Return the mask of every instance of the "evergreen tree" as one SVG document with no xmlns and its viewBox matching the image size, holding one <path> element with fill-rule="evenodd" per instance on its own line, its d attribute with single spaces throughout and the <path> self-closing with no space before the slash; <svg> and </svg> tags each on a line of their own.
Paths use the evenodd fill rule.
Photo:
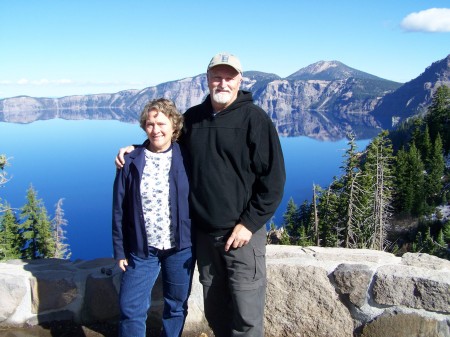
<svg viewBox="0 0 450 337">
<path fill-rule="evenodd" d="M 8 160 L 6 156 L 2 154 L 0 156 L 0 186 L 4 184 L 8 181 L 7 174 L 7 173 L 5 170 L 5 168 L 8 164 Z"/>
<path fill-rule="evenodd" d="M 308 240 L 312 238 L 313 232 L 313 206 L 306 199 L 299 208 L 298 215 L 299 224 L 299 228 L 297 232 L 297 238 L 306 237 L 308 237 Z M 312 245 L 312 240 L 308 241 L 308 245 Z M 304 238 L 303 241 L 304 243 Z"/>
<path fill-rule="evenodd" d="M 396 191 L 394 195 L 394 202 L 395 208 L 398 214 L 405 215 L 410 215 L 412 210 L 413 204 L 414 194 L 413 187 L 410 180 L 409 175 L 410 174 L 409 169 L 408 153 L 402 147 L 397 153 L 396 159 L 395 174 L 395 181 Z"/>
<path fill-rule="evenodd" d="M 339 185 L 336 176 L 334 180 L 326 190 L 319 190 L 319 197 L 318 207 L 319 219 L 319 224 L 322 246 L 329 247 L 340 247 L 342 243 L 341 239 L 342 235 L 342 230 L 340 212 L 339 198 L 337 192 L 340 188 L 333 188 Z"/>
<path fill-rule="evenodd" d="M 299 225 L 298 216 L 298 207 L 295 203 L 292 197 L 291 197 L 288 202 L 285 213 L 283 215 L 283 225 L 289 237 L 293 239 L 298 235 L 297 233 Z"/>
<path fill-rule="evenodd" d="M 67 238 L 66 237 L 66 232 L 63 227 L 67 226 L 68 222 L 64 217 L 64 210 L 62 209 L 63 199 L 59 199 L 55 207 L 55 215 L 51 222 L 54 242 L 55 242 L 55 251 L 53 257 L 63 259 L 70 259 L 71 253 L 69 246 L 66 242 Z"/>
<path fill-rule="evenodd" d="M 432 164 L 433 149 L 433 145 L 429 134 L 429 128 L 427 124 L 426 126 L 423 133 L 421 138 L 419 139 L 420 143 L 415 142 L 415 143 L 420 151 L 421 157 L 423 160 L 424 166 L 426 171 L 429 172 L 430 168 Z"/>
<path fill-rule="evenodd" d="M 289 236 L 287 232 L 284 227 L 282 228 L 281 229 L 281 233 L 280 244 L 283 245 L 290 245 L 291 243 L 290 237 Z"/>
<path fill-rule="evenodd" d="M 426 178 L 426 186 L 425 190 L 426 194 L 426 198 L 429 205 L 435 206 L 439 204 L 443 199 L 440 197 L 443 185 L 442 178 L 444 174 L 445 168 L 445 162 L 444 158 L 441 138 L 439 132 L 436 137 L 430 158 Z"/>
<path fill-rule="evenodd" d="M 427 210 L 425 199 L 425 184 L 424 165 L 421 159 L 420 154 L 417 149 L 413 143 L 408 154 L 409 180 L 413 193 L 413 202 L 411 212 L 412 216 L 420 216 L 425 214 Z"/>
<path fill-rule="evenodd" d="M 442 230 L 443 238 L 447 245 L 449 245 L 450 243 L 450 221 L 447 221 L 443 226 Z"/>
<path fill-rule="evenodd" d="M 424 165 L 421 159 L 420 154 L 413 142 L 409 150 L 409 151 L 400 150 L 397 154 L 397 163 L 395 173 L 395 184 L 396 188 L 395 203 L 396 210 L 401 214 L 406 215 L 420 216 L 425 214 L 426 210 L 425 195 L 425 188 Z"/>
<path fill-rule="evenodd" d="M 317 204 L 318 202 L 318 191 L 320 188 L 314 184 L 313 185 L 313 194 L 312 213 L 313 221 L 314 225 L 313 236 L 312 236 L 314 244 L 317 246 L 320 246 L 320 240 L 321 242 L 320 235 L 320 229 L 319 225 L 318 208 Z"/>
<path fill-rule="evenodd" d="M 385 242 L 386 232 L 392 212 L 392 194 L 394 177 L 393 174 L 393 150 L 387 131 L 384 131 L 374 138 L 367 148 L 366 155 L 366 160 L 363 168 L 365 180 L 364 189 L 367 195 L 363 198 L 370 213 L 364 215 L 366 220 L 365 229 L 363 232 L 364 236 L 364 248 L 378 249 L 382 251 L 385 247 Z M 372 205 L 367 205 L 368 201 Z"/>
<path fill-rule="evenodd" d="M 19 235 L 19 226 L 18 221 L 15 215 L 9 205 L 4 205 L 3 209 L 5 210 L 1 217 L 0 228 L 0 260 L 4 260 L 15 259 L 20 258 L 21 254 L 21 249 Z"/>
<path fill-rule="evenodd" d="M 434 94 L 432 99 L 432 103 L 428 109 L 428 113 L 426 117 L 426 121 L 429 127 L 430 132 L 430 136 L 433 142 L 435 140 L 438 134 L 440 134 L 442 139 L 444 152 L 446 154 L 448 154 L 450 149 L 450 87 L 443 85 L 438 88 Z"/>
<path fill-rule="evenodd" d="M 310 238 L 306 233 L 305 227 L 301 226 L 303 227 L 300 227 L 299 232 L 298 241 L 297 239 L 296 245 L 304 247 L 312 245 L 312 242 Z"/>
<path fill-rule="evenodd" d="M 341 203 L 345 210 L 344 239 L 344 247 L 349 248 L 361 248 L 358 246 L 361 235 L 361 223 L 363 211 L 361 208 L 360 198 L 363 191 L 360 184 L 361 173 L 360 166 L 360 156 L 356 149 L 355 135 L 349 133 L 348 138 L 348 145 L 349 147 L 345 154 L 345 159 L 343 168 L 345 173 L 342 178 L 343 190 L 340 195 Z"/>
<path fill-rule="evenodd" d="M 37 199 L 37 193 L 31 185 L 27 192 L 27 202 L 23 207 L 21 213 L 22 223 L 20 227 L 23 251 L 23 258 L 32 259 L 53 257 L 55 252 L 55 244 L 51 229 L 51 224 L 46 209 L 41 199 Z"/>
<path fill-rule="evenodd" d="M 419 150 L 422 155 L 424 151 L 426 151 L 425 147 L 424 136 L 424 122 L 423 118 L 417 117 L 412 120 L 412 134 L 410 140 L 406 143 L 414 143 Z M 429 144 L 431 151 L 431 141 Z"/>
</svg>

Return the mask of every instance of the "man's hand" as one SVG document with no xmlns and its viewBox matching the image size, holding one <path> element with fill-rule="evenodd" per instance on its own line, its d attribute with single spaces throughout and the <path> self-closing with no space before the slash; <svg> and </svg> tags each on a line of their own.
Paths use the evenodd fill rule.
<svg viewBox="0 0 450 337">
<path fill-rule="evenodd" d="M 243 224 L 238 224 L 234 227 L 233 231 L 227 241 L 225 245 L 225 251 L 229 251 L 230 247 L 234 248 L 235 249 L 239 248 L 247 244 L 250 240 L 252 236 L 252 232 L 247 229 Z"/>
<path fill-rule="evenodd" d="M 125 272 L 126 270 L 126 266 L 128 266 L 128 263 L 126 259 L 120 259 L 122 260 L 118 260 L 118 262 L 117 262 L 120 269 Z"/>
<path fill-rule="evenodd" d="M 115 159 L 115 164 L 118 169 L 121 169 L 123 166 L 125 162 L 124 155 L 131 152 L 135 149 L 134 146 L 131 145 L 120 149 Z"/>
</svg>

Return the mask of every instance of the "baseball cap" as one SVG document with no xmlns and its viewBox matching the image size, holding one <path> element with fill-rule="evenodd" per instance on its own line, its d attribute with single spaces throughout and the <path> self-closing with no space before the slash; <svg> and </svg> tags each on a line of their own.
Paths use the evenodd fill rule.
<svg viewBox="0 0 450 337">
<path fill-rule="evenodd" d="M 213 67 L 220 65 L 227 65 L 232 67 L 240 73 L 242 74 L 242 67 L 240 62 L 238 58 L 235 56 L 229 53 L 217 53 L 211 60 L 208 66 L 207 70 L 211 69 Z"/>
</svg>

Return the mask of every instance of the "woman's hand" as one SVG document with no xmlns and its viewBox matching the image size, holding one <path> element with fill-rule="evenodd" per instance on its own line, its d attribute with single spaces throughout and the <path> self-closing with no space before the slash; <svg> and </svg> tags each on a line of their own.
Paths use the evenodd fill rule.
<svg viewBox="0 0 450 337">
<path fill-rule="evenodd" d="M 120 269 L 125 272 L 126 270 L 126 266 L 128 266 L 128 263 L 126 259 L 120 259 L 122 260 L 118 260 L 118 262 L 117 262 Z"/>
</svg>

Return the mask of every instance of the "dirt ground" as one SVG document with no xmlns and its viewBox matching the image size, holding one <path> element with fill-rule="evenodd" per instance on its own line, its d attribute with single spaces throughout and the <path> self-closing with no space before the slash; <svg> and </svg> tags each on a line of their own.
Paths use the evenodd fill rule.
<svg viewBox="0 0 450 337">
<path fill-rule="evenodd" d="M 101 324 L 93 325 L 88 327 L 75 324 L 71 322 L 55 322 L 57 323 L 45 324 L 31 327 L 21 328 L 0 328 L 0 337 L 118 337 L 117 325 Z M 146 336 L 159 336 L 159 333 L 153 332 L 155 334 L 149 334 Z"/>
<path fill-rule="evenodd" d="M 88 326 L 83 326 L 70 322 L 52 322 L 54 323 L 24 328 L 0 328 L 0 337 L 117 337 L 118 333 L 117 324 L 95 324 Z M 183 337 L 213 337 L 212 333 L 197 332 L 195 333 L 183 333 Z M 151 328 L 147 327 L 147 333 L 146 337 L 160 337 L 160 328 Z"/>
</svg>

